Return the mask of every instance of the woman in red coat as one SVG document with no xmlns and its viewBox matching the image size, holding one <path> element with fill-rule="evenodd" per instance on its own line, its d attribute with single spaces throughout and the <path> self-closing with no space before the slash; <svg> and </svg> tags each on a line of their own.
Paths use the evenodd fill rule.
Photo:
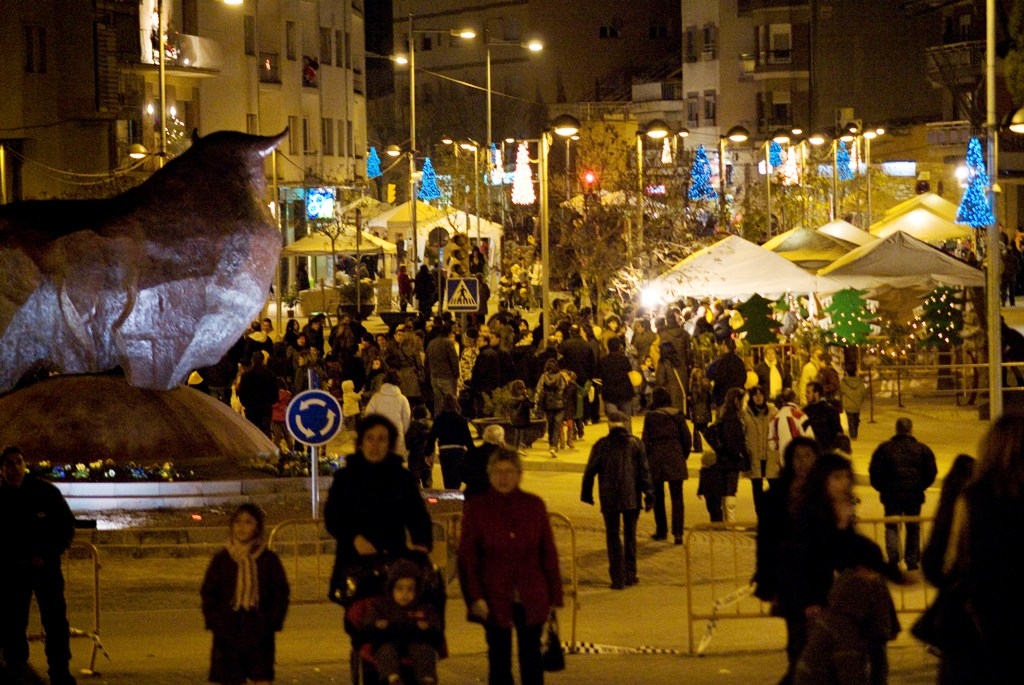
<svg viewBox="0 0 1024 685">
<path fill-rule="evenodd" d="M 483 623 L 488 647 L 489 685 L 512 685 L 512 627 L 516 629 L 519 651 L 521 685 L 541 685 L 543 681 L 540 646 L 541 632 L 552 608 L 562 606 L 563 590 L 556 549 L 546 507 L 539 497 L 519 489 L 523 465 L 516 451 L 505 448 L 497 451 L 488 462 L 489 491 L 465 501 L 462 531 L 458 552 L 458 571 L 463 595 L 469 608 L 469 619 Z"/>
</svg>

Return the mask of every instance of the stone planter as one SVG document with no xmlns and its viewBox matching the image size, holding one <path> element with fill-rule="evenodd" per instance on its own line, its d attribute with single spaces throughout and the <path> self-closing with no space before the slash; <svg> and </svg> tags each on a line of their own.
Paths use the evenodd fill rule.
<svg viewBox="0 0 1024 685">
<path fill-rule="evenodd" d="M 532 443 L 546 434 L 547 430 L 547 424 L 545 419 L 532 419 L 529 427 L 524 429 L 514 428 L 510 420 L 491 417 L 470 420 L 477 432 L 477 437 L 481 440 L 484 431 L 488 425 L 500 425 L 505 431 L 507 441 L 511 441 L 517 430 L 522 430 L 521 443 L 527 447 L 532 447 Z"/>
</svg>

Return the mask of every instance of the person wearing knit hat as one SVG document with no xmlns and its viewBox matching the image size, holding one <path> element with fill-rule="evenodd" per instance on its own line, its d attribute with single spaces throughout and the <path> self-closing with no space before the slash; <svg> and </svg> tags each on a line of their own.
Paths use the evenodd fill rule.
<svg viewBox="0 0 1024 685">
<path fill-rule="evenodd" d="M 282 629 L 288 606 L 290 590 L 284 568 L 278 556 L 266 547 L 263 539 L 264 513 L 256 504 L 246 503 L 239 506 L 231 516 L 229 527 L 229 540 L 225 548 L 214 555 L 207 569 L 201 588 L 202 609 L 206 628 L 213 633 L 209 678 L 210 682 L 234 685 L 251 680 L 258 684 L 268 684 L 274 681 L 275 634 Z"/>
<path fill-rule="evenodd" d="M 600 505 L 606 528 L 606 540 L 612 590 L 619 590 L 638 583 L 636 560 L 636 526 L 642 504 L 647 511 L 653 507 L 654 488 L 644 446 L 641 440 L 627 433 L 628 415 L 614 410 L 608 412 L 609 434 L 594 444 L 583 477 L 581 499 L 584 503 L 593 504 L 593 487 L 595 476 L 598 480 Z M 623 534 L 620 540 L 620 526 Z"/>
<path fill-rule="evenodd" d="M 373 598 L 359 631 L 358 639 L 370 642 L 374 649 L 374 659 L 381 682 L 389 684 L 402 683 L 402 658 L 408 659 L 416 685 L 431 685 L 437 681 L 436 668 L 438 653 L 443 645 L 442 623 L 438 611 L 423 599 L 424 568 L 410 560 L 402 559 L 395 562 L 389 570 L 384 596 Z"/>
</svg>

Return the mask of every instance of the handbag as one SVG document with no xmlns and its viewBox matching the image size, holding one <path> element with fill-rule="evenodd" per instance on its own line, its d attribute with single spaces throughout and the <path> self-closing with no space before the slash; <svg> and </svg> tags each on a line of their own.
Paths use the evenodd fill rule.
<svg viewBox="0 0 1024 685">
<path fill-rule="evenodd" d="M 329 600 L 346 608 L 352 605 L 356 600 L 380 594 L 384 591 L 384 587 L 391 559 L 381 556 L 377 556 L 370 559 L 356 561 L 344 564 L 336 564 L 330 582 L 328 596 Z"/>
<path fill-rule="evenodd" d="M 541 639 L 541 657 L 543 670 L 547 672 L 557 672 L 565 669 L 565 656 L 559 633 L 556 612 L 552 609 L 545 624 Z"/>
<path fill-rule="evenodd" d="M 970 650 L 980 643 L 980 631 L 969 599 L 966 595 L 960 582 L 955 581 L 939 590 L 934 600 L 911 627 L 911 635 L 941 653 L 955 649 L 962 650 Z"/>
</svg>

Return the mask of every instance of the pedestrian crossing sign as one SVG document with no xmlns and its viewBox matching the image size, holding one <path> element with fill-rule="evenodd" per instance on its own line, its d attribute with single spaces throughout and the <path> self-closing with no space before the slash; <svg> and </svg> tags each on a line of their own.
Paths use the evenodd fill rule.
<svg viewBox="0 0 1024 685">
<path fill-rule="evenodd" d="M 446 309 L 451 312 L 475 312 L 479 310 L 480 300 L 479 281 L 475 278 L 449 278 L 446 282 Z"/>
</svg>

